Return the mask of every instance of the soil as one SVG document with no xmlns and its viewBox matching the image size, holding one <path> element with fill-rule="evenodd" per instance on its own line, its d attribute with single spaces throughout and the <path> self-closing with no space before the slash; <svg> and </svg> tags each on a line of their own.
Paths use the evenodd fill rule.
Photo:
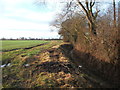
<svg viewBox="0 0 120 90">
<path fill-rule="evenodd" d="M 82 65 L 76 66 L 69 57 L 68 52 L 72 52 L 70 51 L 74 48 L 71 45 L 67 44 L 60 44 L 62 45 L 53 46 L 52 48 L 45 50 L 38 55 L 36 55 L 33 57 L 20 57 L 22 62 L 25 62 L 25 64 L 19 66 L 17 71 L 19 71 L 17 74 L 15 71 L 15 73 L 7 75 L 3 75 L 3 84 L 6 83 L 7 83 L 6 85 L 10 84 L 10 87 L 14 87 L 31 88 L 47 87 L 68 88 L 105 88 L 112 87 L 104 80 L 103 80 L 99 77 L 93 74 L 87 69 Z M 8 71 L 12 70 L 13 69 L 12 68 L 8 68 Z M 13 68 L 14 71 L 16 68 L 14 69 L 14 65 Z"/>
<path fill-rule="evenodd" d="M 74 88 L 72 87 L 83 88 L 100 88 L 109 87 L 110 89 L 111 85 L 106 82 L 106 81 L 101 79 L 101 78 L 96 76 L 96 75 L 93 74 L 83 66 L 81 65 L 77 66 L 72 62 L 71 61 L 69 57 L 67 56 L 70 56 L 66 54 L 69 54 L 65 52 L 67 47 L 67 50 L 70 51 L 73 47 L 68 44 L 62 44 L 62 45 L 58 46 L 60 45 L 55 46 L 50 49 L 46 51 L 42 54 L 40 55 L 42 62 L 41 64 L 36 66 L 37 67 L 39 68 L 39 72 L 43 72 L 56 73 L 56 75 L 55 79 L 58 80 L 60 78 L 63 78 L 60 80 L 63 80 L 64 84 L 59 84 L 58 88 L 59 87 L 70 87 Z M 64 77 L 61 77 L 60 74 L 61 73 L 65 74 L 64 75 Z M 67 79 L 66 78 L 68 78 L 69 82 L 68 81 L 64 81 Z M 67 46 L 65 45 L 69 45 Z"/>
</svg>

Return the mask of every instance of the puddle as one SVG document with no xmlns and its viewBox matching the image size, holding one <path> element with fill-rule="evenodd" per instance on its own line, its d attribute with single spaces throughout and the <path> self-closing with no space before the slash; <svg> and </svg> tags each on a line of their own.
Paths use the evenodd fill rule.
<svg viewBox="0 0 120 90">
<path fill-rule="evenodd" d="M 83 66 L 79 65 L 78 67 L 81 68 Z"/>
<path fill-rule="evenodd" d="M 29 65 L 29 64 L 25 64 L 26 67 L 31 65 Z"/>
<path fill-rule="evenodd" d="M 1 68 L 3 68 L 7 66 L 10 66 L 12 64 L 10 63 L 6 64 L 0 65 Z"/>
<path fill-rule="evenodd" d="M 8 63 L 7 66 L 10 66 L 11 64 L 12 63 Z"/>
<path fill-rule="evenodd" d="M 0 65 L 1 68 L 5 67 L 6 65 L 5 63 L 4 65 Z"/>
<path fill-rule="evenodd" d="M 11 66 L 11 63 L 6 64 L 0 65 L 1 68 L 7 67 Z M 25 64 L 26 65 L 23 65 L 27 67 L 31 65 L 29 64 Z"/>
</svg>

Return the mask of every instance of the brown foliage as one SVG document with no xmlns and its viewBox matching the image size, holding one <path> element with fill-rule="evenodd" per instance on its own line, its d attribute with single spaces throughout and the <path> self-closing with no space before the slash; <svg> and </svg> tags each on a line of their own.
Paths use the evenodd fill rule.
<svg viewBox="0 0 120 90">
<path fill-rule="evenodd" d="M 88 27 L 87 24 L 87 20 L 86 20 L 84 15 L 79 14 L 75 14 L 74 16 L 69 19 L 65 20 L 61 25 L 61 29 L 59 30 L 59 34 L 62 36 L 64 41 L 68 41 L 75 46 L 76 49 L 85 52 L 90 53 L 98 58 L 99 58 L 104 61 L 106 61 L 112 63 L 117 63 L 116 59 L 118 55 L 117 54 L 117 50 L 118 48 L 116 46 L 117 34 L 118 30 L 116 29 L 111 21 L 112 21 L 112 16 L 110 14 L 113 12 L 109 12 L 102 16 L 97 19 L 97 26 L 96 30 L 97 36 L 95 36 L 90 32 Z"/>
<path fill-rule="evenodd" d="M 74 54 L 78 56 L 74 56 L 78 58 L 74 59 L 74 63 L 78 64 L 82 62 L 92 70 L 96 72 L 98 72 L 98 74 L 103 74 L 101 76 L 110 81 L 116 83 L 116 81 L 119 87 L 120 78 L 119 77 L 120 73 L 119 69 L 120 65 L 120 38 L 119 33 L 120 35 L 120 30 L 118 30 L 120 26 L 120 9 L 118 9 L 118 17 L 116 13 L 117 9 L 115 6 L 115 2 L 113 2 L 112 6 L 109 7 L 105 12 L 102 9 L 101 12 L 102 12 L 99 16 L 98 14 L 99 10 L 95 9 L 95 6 L 93 9 L 95 2 L 90 2 L 90 0 L 85 0 L 84 5 L 83 2 L 79 2 L 82 0 L 77 0 L 78 4 L 82 9 L 84 13 L 84 14 L 79 11 L 79 7 L 76 9 L 74 9 L 72 10 L 76 12 L 70 12 L 69 10 L 69 15 L 67 10 L 68 17 L 67 15 L 65 20 L 65 18 L 60 20 L 59 26 L 61 26 L 59 32 L 59 33 L 63 38 L 63 40 L 69 42 L 73 45 L 74 49 L 74 52 L 78 52 Z M 74 57 L 73 53 L 71 55 L 70 53 L 70 57 Z M 90 30 L 92 26 L 95 30 Z M 94 35 L 94 31 L 95 31 L 95 34 L 97 35 Z M 120 5 L 117 7 L 120 8 Z M 93 26 L 90 25 L 91 23 Z M 71 8 L 70 6 L 69 9 Z M 118 23 L 117 21 L 118 18 Z M 116 12 L 115 10 L 116 8 Z M 95 28 L 94 26 L 95 24 Z"/>
<path fill-rule="evenodd" d="M 75 14 L 70 18 L 62 22 L 60 31 L 59 32 L 60 35 L 63 36 L 63 40 L 65 41 L 69 41 L 72 45 L 73 44 L 75 50 L 79 52 L 82 52 L 82 54 L 79 53 L 78 56 L 82 57 L 81 61 L 82 61 L 87 65 L 88 65 L 94 70 L 95 66 L 96 67 L 98 71 L 104 74 L 103 76 L 108 79 L 112 80 L 115 82 L 116 79 L 118 83 L 120 81 L 118 80 L 117 80 L 119 73 L 118 67 L 120 66 L 119 61 L 119 50 L 118 30 L 114 25 L 112 13 L 114 12 L 108 12 L 101 16 L 96 19 L 96 30 L 97 36 L 95 36 L 89 31 L 89 27 L 87 26 L 88 22 L 85 18 L 85 16 L 81 14 Z M 87 54 L 88 56 L 88 57 L 86 56 Z M 112 74 L 116 73 L 115 74 L 115 75 Z M 76 60 L 75 62 L 77 62 Z M 109 69 L 109 73 L 108 71 Z M 92 58 L 93 57 L 95 58 Z"/>
</svg>

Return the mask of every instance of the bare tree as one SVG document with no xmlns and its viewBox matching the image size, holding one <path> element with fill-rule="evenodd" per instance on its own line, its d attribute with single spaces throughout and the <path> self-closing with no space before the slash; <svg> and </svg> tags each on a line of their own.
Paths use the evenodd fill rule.
<svg viewBox="0 0 120 90">
<path fill-rule="evenodd" d="M 114 14 L 114 27 L 116 27 L 116 7 L 115 0 L 113 0 L 113 8 L 114 12 L 113 10 Z"/>
<path fill-rule="evenodd" d="M 118 47 L 118 60 L 119 60 L 119 62 L 120 62 L 120 1 L 118 2 L 118 40 L 117 41 L 118 44 L 117 44 L 117 47 Z M 120 63 L 119 63 L 120 64 Z"/>
<path fill-rule="evenodd" d="M 93 1 L 94 0 L 87 1 L 89 0 L 85 0 L 85 7 L 83 4 L 80 0 L 77 0 L 77 1 L 80 6 L 80 8 L 81 6 L 84 11 L 86 15 L 87 21 L 88 19 L 89 27 L 89 28 L 92 34 L 96 35 L 97 34 L 96 31 L 96 19 L 98 15 L 98 14 L 100 11 L 101 10 L 96 10 L 96 12 L 93 12 L 93 7 L 95 4 L 95 0 Z"/>
</svg>

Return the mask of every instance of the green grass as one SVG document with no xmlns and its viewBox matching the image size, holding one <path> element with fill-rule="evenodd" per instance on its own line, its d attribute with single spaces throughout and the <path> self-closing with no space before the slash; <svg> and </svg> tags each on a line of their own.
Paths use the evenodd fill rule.
<svg viewBox="0 0 120 90">
<path fill-rule="evenodd" d="M 25 56 L 33 56 L 33 55 L 36 55 L 39 54 L 42 51 L 46 50 L 46 49 L 51 48 L 53 46 L 56 45 L 60 43 L 60 41 L 47 41 L 47 42 L 49 42 L 48 44 L 45 45 L 39 46 L 38 47 L 35 47 L 30 49 L 24 49 L 23 48 L 18 50 L 8 51 L 8 52 L 3 52 L 3 54 L 2 54 L 2 62 L 4 65 L 5 63 L 11 62 L 11 60 L 13 60 L 14 58 L 17 57 L 18 55 L 21 55 L 22 57 L 25 57 Z M 46 41 L 45 41 L 46 42 Z M 28 46 L 27 46 L 28 47 Z M 0 60 L 1 61 L 1 60 Z"/>
<path fill-rule="evenodd" d="M 39 46 L 29 49 L 21 49 L 5 52 L 2 53 L 2 64 L 6 64 L 11 63 L 11 65 L 9 66 L 7 66 L 3 68 L 2 69 L 3 74 L 2 72 L 3 83 L 2 83 L 4 88 L 25 87 L 31 88 L 32 87 L 52 87 L 56 85 L 55 83 L 56 83 L 53 79 L 53 77 L 56 75 L 49 73 L 51 74 L 47 73 L 47 75 L 43 76 L 42 75 L 36 67 L 37 65 L 41 64 L 42 60 L 39 57 L 39 55 L 48 49 L 49 49 L 54 46 L 61 44 L 61 41 L 48 41 L 50 42 L 44 45 L 40 46 Z M 24 66 L 27 64 L 32 65 L 28 67 L 26 67 Z M 39 72 L 37 73 L 33 72 L 35 71 Z M 32 77 L 32 73 L 34 74 Z M 49 77 L 50 75 L 51 77 L 51 78 Z"/>
<path fill-rule="evenodd" d="M 44 43 L 49 42 L 51 41 L 37 40 L 3 40 L 1 41 L 0 42 L 1 44 L 2 42 L 2 50 L 5 51 L 3 50 L 8 50 L 20 48 L 25 48 L 34 46 Z"/>
</svg>

